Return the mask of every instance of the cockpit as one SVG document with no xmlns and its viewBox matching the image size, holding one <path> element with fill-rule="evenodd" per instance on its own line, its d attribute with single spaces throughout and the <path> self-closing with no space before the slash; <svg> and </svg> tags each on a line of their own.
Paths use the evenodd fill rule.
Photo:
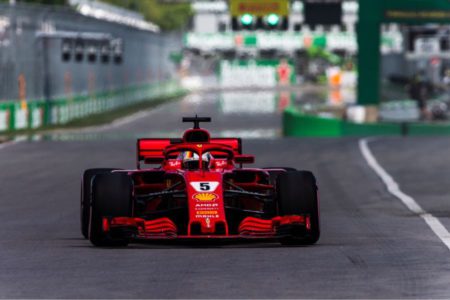
<svg viewBox="0 0 450 300">
<path fill-rule="evenodd" d="M 211 168 L 211 163 L 214 162 L 214 158 L 210 152 L 206 152 L 201 154 L 201 161 L 199 154 L 193 151 L 183 151 L 178 155 L 177 159 L 182 162 L 181 163 L 182 169 L 189 170 L 195 170 L 202 169 L 206 170 Z M 199 167 L 201 163 L 202 167 Z"/>
<path fill-rule="evenodd" d="M 166 152 L 165 161 L 165 167 L 171 169 L 180 169 L 192 171 L 199 170 L 211 170 L 218 171 L 232 167 L 234 164 L 233 160 L 234 156 L 232 150 L 216 148 L 216 147 L 209 149 L 201 149 L 209 146 L 204 144 L 205 147 L 197 147 L 201 145 L 197 145 L 179 149 L 174 148 Z"/>
</svg>

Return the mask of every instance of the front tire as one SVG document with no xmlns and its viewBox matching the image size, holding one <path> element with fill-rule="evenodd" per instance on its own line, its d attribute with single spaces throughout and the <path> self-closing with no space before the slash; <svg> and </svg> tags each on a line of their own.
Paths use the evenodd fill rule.
<svg viewBox="0 0 450 300">
<path fill-rule="evenodd" d="M 93 188 L 92 199 L 90 208 L 91 212 L 90 216 L 89 239 L 94 246 L 102 247 L 113 246 L 127 246 L 130 238 L 122 235 L 111 230 L 105 231 L 103 222 L 104 218 L 125 217 L 132 217 L 132 196 L 133 186 L 131 178 L 126 173 L 112 173 L 108 174 L 97 175 L 93 181 Z"/>
<path fill-rule="evenodd" d="M 97 168 L 93 169 L 89 169 L 84 171 L 81 183 L 80 214 L 81 232 L 84 238 L 88 239 L 89 229 L 90 210 L 92 181 L 96 175 L 107 174 L 114 170 L 119 170 L 112 168 Z"/>
<path fill-rule="evenodd" d="M 290 167 L 266 167 L 262 169 L 266 170 L 269 174 L 269 183 L 273 185 L 277 184 L 276 183 L 276 181 L 279 175 L 284 173 L 287 172 L 293 172 L 298 171 L 294 168 Z M 274 169 L 279 169 L 277 170 L 272 170 Z"/>
<path fill-rule="evenodd" d="M 290 167 L 266 167 L 262 169 L 269 173 L 268 181 L 270 185 L 275 186 L 276 186 L 278 176 L 287 172 L 293 172 L 298 171 L 294 168 Z M 272 202 L 266 204 L 265 212 L 266 211 L 271 213 L 271 215 L 275 216 L 277 211 L 277 206 L 276 201 L 272 201 Z"/>
<path fill-rule="evenodd" d="M 315 244 L 319 239 L 320 235 L 319 212 L 319 206 L 318 202 L 316 180 L 313 174 L 308 171 L 291 171 L 279 175 L 277 179 L 277 194 L 279 214 L 282 216 L 295 215 L 310 215 L 311 230 L 305 230 L 302 228 L 290 228 L 290 235 L 279 239 L 282 245 L 308 245 Z"/>
</svg>

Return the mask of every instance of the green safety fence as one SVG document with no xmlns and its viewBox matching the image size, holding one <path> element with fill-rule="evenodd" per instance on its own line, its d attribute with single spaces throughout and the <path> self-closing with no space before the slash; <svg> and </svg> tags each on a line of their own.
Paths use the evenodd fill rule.
<svg viewBox="0 0 450 300">
<path fill-rule="evenodd" d="M 0 102 L 0 132 L 27 129 L 34 129 L 49 125 L 62 125 L 74 120 L 83 118 L 91 115 L 105 112 L 143 102 L 155 100 L 162 97 L 171 97 L 183 94 L 184 91 L 176 80 L 166 82 L 134 86 L 112 91 L 102 92 L 96 93 L 92 95 L 79 95 L 71 97 L 55 99 L 50 101 L 38 100 L 34 100 L 28 101 L 25 106 L 19 101 L 12 101 Z"/>
<path fill-rule="evenodd" d="M 307 115 L 290 106 L 283 112 L 283 132 L 285 136 L 310 137 L 333 137 L 356 136 L 395 136 L 406 135 L 410 136 L 431 135 L 450 135 L 450 123 L 433 124 L 431 123 L 390 123 L 386 122 L 374 123 L 356 123 L 334 118 L 327 118 L 311 115 Z"/>
</svg>

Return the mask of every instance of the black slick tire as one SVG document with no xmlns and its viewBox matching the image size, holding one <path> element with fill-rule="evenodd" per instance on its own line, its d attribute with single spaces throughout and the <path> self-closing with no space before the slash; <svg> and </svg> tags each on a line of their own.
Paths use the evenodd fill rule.
<svg viewBox="0 0 450 300">
<path fill-rule="evenodd" d="M 93 169 L 89 169 L 84 171 L 81 182 L 80 205 L 80 216 L 81 232 L 84 238 L 88 239 L 89 226 L 90 212 L 91 192 L 92 182 L 93 178 L 97 175 L 104 174 L 108 174 L 112 172 L 111 171 L 119 169 L 109 168 L 97 168 Z"/>
<path fill-rule="evenodd" d="M 294 215 L 309 215 L 311 224 L 311 230 L 306 231 L 302 230 L 299 232 L 293 227 L 289 235 L 280 239 L 281 244 L 286 245 L 308 245 L 315 244 L 319 239 L 320 235 L 319 212 L 319 206 L 317 192 L 316 180 L 312 172 L 306 171 L 291 171 L 279 175 L 277 179 L 277 198 L 279 215 L 283 216 Z"/>
<path fill-rule="evenodd" d="M 132 199 L 132 195 L 133 187 L 131 178 L 126 173 L 111 173 L 109 174 L 102 174 L 94 177 L 92 189 L 92 199 L 90 208 L 91 212 L 90 216 L 89 235 L 89 239 L 94 246 L 103 247 L 120 247 L 127 246 L 129 241 L 129 237 L 116 234 L 110 231 L 104 232 L 103 223 L 104 218 L 110 219 L 116 217 L 131 217 L 133 204 Z"/>
<path fill-rule="evenodd" d="M 298 171 L 294 168 L 288 167 L 266 167 L 262 169 L 265 170 L 269 173 L 268 181 L 270 185 L 276 186 L 276 182 L 279 175 L 287 172 L 291 172 Z M 273 201 L 273 202 L 266 203 L 265 210 L 265 211 L 269 213 L 273 216 L 275 216 L 277 211 L 276 202 L 277 201 Z"/>
<path fill-rule="evenodd" d="M 276 183 L 276 180 L 279 175 L 286 172 L 293 172 L 298 171 L 294 168 L 288 167 L 266 167 L 262 169 L 266 170 L 269 174 L 269 183 L 273 185 L 277 184 Z M 275 171 L 275 170 L 271 171 L 273 170 L 271 169 L 279 169 Z M 282 171 L 283 170 L 285 171 Z"/>
</svg>

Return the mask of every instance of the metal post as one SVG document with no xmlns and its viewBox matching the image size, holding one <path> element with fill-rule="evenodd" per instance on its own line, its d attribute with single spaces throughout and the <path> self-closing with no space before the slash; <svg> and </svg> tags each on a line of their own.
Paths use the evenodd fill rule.
<svg viewBox="0 0 450 300">
<path fill-rule="evenodd" d="M 43 66 L 43 95 L 46 102 L 47 112 L 47 116 L 45 116 L 45 120 L 47 120 L 48 125 L 52 123 L 51 104 L 51 90 L 50 81 L 49 60 L 49 56 L 48 52 L 49 46 L 49 37 L 43 35 L 42 40 L 42 44 Z"/>
<path fill-rule="evenodd" d="M 359 105 L 378 105 L 380 100 L 380 26 L 381 18 L 380 14 L 382 10 L 382 1 L 366 0 L 360 0 L 359 15 L 359 22 L 357 30 L 358 46 L 358 93 L 357 100 Z"/>
</svg>

